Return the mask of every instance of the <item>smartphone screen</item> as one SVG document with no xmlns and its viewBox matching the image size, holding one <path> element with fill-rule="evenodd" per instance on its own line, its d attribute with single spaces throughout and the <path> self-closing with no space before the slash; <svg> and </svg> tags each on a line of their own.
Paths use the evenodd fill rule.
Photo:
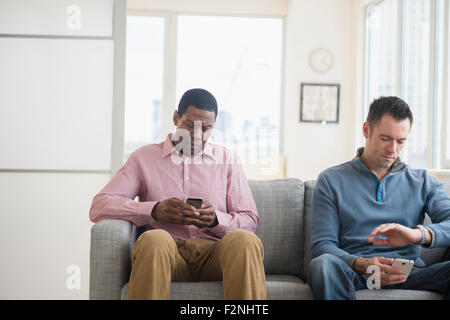
<svg viewBox="0 0 450 320">
<path fill-rule="evenodd" d="M 202 198 L 195 198 L 191 197 L 186 200 L 186 203 L 193 206 L 198 209 L 201 207 L 203 201 Z"/>
</svg>

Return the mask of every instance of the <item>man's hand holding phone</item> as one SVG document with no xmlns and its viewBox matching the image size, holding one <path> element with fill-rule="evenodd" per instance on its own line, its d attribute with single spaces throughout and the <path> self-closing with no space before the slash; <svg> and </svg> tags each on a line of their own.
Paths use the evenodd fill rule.
<svg viewBox="0 0 450 320">
<path fill-rule="evenodd" d="M 392 258 L 379 257 L 375 257 L 367 258 L 359 257 L 354 260 L 353 269 L 360 274 L 367 275 L 371 275 L 367 273 L 369 267 L 374 265 L 380 268 L 380 283 L 382 287 L 387 285 L 391 285 L 405 282 L 407 277 L 402 271 L 401 269 L 392 266 L 394 259 Z"/>
<path fill-rule="evenodd" d="M 217 226 L 218 222 L 215 211 L 214 207 L 207 201 L 203 201 L 202 205 L 198 211 L 200 214 L 198 221 L 193 224 L 199 228 L 212 227 L 210 228 Z"/>
<path fill-rule="evenodd" d="M 157 203 L 157 205 L 153 208 L 152 215 L 155 220 L 161 223 L 188 225 L 194 224 L 199 221 L 200 214 L 196 208 L 180 199 L 176 198 L 171 198 Z"/>
<path fill-rule="evenodd" d="M 195 198 L 191 197 L 186 200 L 187 203 L 196 207 L 200 215 L 198 221 L 193 224 L 199 228 L 211 227 L 215 227 L 218 223 L 215 212 L 214 207 L 207 201 L 205 201 L 201 198 Z"/>
<path fill-rule="evenodd" d="M 183 200 L 176 198 L 171 198 L 157 203 L 152 212 L 152 215 L 155 220 L 161 223 L 177 224 L 184 225 L 196 225 L 198 228 L 213 227 L 218 224 L 214 208 L 208 201 L 204 201 L 200 198 L 188 198 L 185 203 Z"/>
<path fill-rule="evenodd" d="M 353 269 L 360 274 L 368 275 L 367 270 L 372 265 L 378 266 L 380 270 L 380 278 L 381 286 L 396 284 L 405 282 L 413 266 L 414 262 L 409 260 L 380 257 L 367 258 L 359 257 L 353 263 Z M 386 223 L 374 228 L 370 235 L 369 234 L 368 242 L 376 246 L 390 246 L 399 247 L 419 242 L 421 238 L 421 231 L 417 229 L 413 229 L 396 223 Z M 428 242 L 431 236 L 427 236 Z M 378 238 L 378 236 L 382 236 L 385 238 Z"/>
</svg>

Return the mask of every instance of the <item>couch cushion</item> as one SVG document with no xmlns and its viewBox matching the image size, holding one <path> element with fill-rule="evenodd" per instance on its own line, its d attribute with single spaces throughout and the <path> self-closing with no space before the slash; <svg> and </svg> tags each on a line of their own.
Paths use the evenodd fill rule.
<svg viewBox="0 0 450 320">
<path fill-rule="evenodd" d="M 304 186 L 302 180 L 290 178 L 292 179 L 280 179 L 264 181 L 249 180 L 249 185 L 255 200 L 260 219 L 256 232 L 256 234 L 261 240 L 264 246 L 264 264 L 266 274 L 285 274 L 294 275 L 300 277 L 302 273 L 304 243 L 303 234 L 304 190 Z"/>
<path fill-rule="evenodd" d="M 272 300 L 313 300 L 312 292 L 309 286 L 304 281 L 299 278 L 295 276 L 285 275 L 266 275 L 267 299 Z"/>
<path fill-rule="evenodd" d="M 173 300 L 224 300 L 222 281 L 210 281 L 208 282 L 172 282 L 170 290 L 170 299 Z M 121 291 L 121 299 L 126 301 L 128 288 L 129 283 L 126 283 L 123 287 Z"/>
<path fill-rule="evenodd" d="M 441 294 L 435 292 L 418 290 L 393 289 L 389 289 L 373 290 L 365 289 L 356 291 L 356 298 L 359 300 L 442 300 L 443 298 Z"/>
<path fill-rule="evenodd" d="M 267 300 L 312 300 L 312 293 L 308 285 L 298 277 L 286 275 L 266 275 Z M 170 299 L 175 300 L 220 300 L 224 299 L 222 281 L 211 281 L 207 282 L 172 282 L 171 285 Z M 123 287 L 121 293 L 121 299 L 125 301 L 127 296 L 128 282 Z"/>
</svg>

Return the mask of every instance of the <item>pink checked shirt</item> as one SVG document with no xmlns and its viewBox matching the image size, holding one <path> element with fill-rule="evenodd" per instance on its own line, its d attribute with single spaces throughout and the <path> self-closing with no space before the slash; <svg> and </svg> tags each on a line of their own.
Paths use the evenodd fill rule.
<svg viewBox="0 0 450 320">
<path fill-rule="evenodd" d="M 93 199 L 90 211 L 90 218 L 94 223 L 107 218 L 127 220 L 139 226 L 145 225 L 147 229 L 163 229 L 170 233 L 176 241 L 196 237 L 218 241 L 228 232 L 235 229 L 241 229 L 254 232 L 256 228 L 259 218 L 254 200 L 243 171 L 236 154 L 221 146 L 207 143 L 202 153 L 194 157 L 186 157 L 176 151 L 171 143 L 170 134 L 164 142 L 145 146 L 132 153 L 127 161 L 106 186 Z M 210 202 L 214 207 L 219 224 L 212 228 L 198 228 L 192 225 L 161 224 L 150 215 L 156 202 L 175 197 L 184 200 L 190 197 L 200 197 Z M 137 195 L 140 202 L 134 200 Z"/>
</svg>

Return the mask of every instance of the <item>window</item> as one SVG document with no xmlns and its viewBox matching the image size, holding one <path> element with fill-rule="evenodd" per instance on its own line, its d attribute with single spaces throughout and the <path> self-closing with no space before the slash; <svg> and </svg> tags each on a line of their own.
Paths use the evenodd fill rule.
<svg viewBox="0 0 450 320">
<path fill-rule="evenodd" d="M 435 57 L 436 61 L 434 69 L 435 79 L 436 84 L 433 93 L 435 96 L 435 108 L 434 113 L 432 116 L 435 124 L 432 128 L 433 146 L 436 150 L 434 154 L 435 158 L 433 160 L 435 165 L 434 168 L 449 167 L 445 165 L 446 159 L 446 146 L 442 143 L 446 141 L 445 136 L 446 136 L 445 127 L 444 108 L 446 91 L 443 87 L 446 85 L 445 78 L 447 75 L 447 71 L 445 71 L 445 51 L 446 53 L 445 44 L 446 43 L 445 36 L 445 0 L 437 0 L 436 22 L 435 49 Z"/>
<path fill-rule="evenodd" d="M 124 147 L 125 159 L 131 153 L 143 145 L 160 141 L 162 137 L 161 132 L 163 81 L 164 47 L 164 41 L 165 19 L 161 17 L 137 16 L 128 16 L 127 20 L 126 65 L 125 122 L 125 132 Z"/>
<path fill-rule="evenodd" d="M 182 15 L 178 17 L 177 102 L 186 90 L 195 87 L 204 87 L 214 94 L 219 104 L 219 113 L 211 141 L 226 146 L 237 151 L 242 155 L 254 155 L 259 158 L 279 154 L 279 130 L 281 75 L 282 19 L 227 17 L 211 17 Z"/>
<path fill-rule="evenodd" d="M 171 117 L 182 94 L 190 88 L 199 87 L 207 89 L 217 98 L 219 106 L 219 112 L 210 142 L 226 146 L 235 151 L 242 157 L 252 157 L 259 160 L 267 156 L 278 156 L 280 152 L 279 138 L 280 126 L 281 84 L 283 20 L 279 18 L 207 16 L 169 14 L 164 17 L 140 16 L 128 16 L 127 45 L 125 157 L 142 145 L 162 141 L 173 127 Z M 174 21 L 166 25 L 165 21 Z"/>
<path fill-rule="evenodd" d="M 410 0 L 406 1 L 390 0 L 376 1 L 366 8 L 366 78 L 365 82 L 366 112 L 371 101 L 381 95 L 396 95 L 402 97 L 411 107 L 414 117 L 414 124 L 405 149 L 402 156 L 412 167 L 421 168 L 436 168 L 449 167 L 450 148 L 450 136 L 447 129 L 447 123 L 450 119 L 448 101 L 448 54 L 449 50 L 448 37 L 448 15 L 443 14 L 449 10 L 447 0 Z"/>
<path fill-rule="evenodd" d="M 366 64 L 367 68 L 366 73 L 366 107 L 368 112 L 368 105 L 376 98 L 382 95 L 394 95 L 397 90 L 397 71 L 396 66 L 398 53 L 397 40 L 397 22 L 398 0 L 392 1 L 384 1 L 376 5 L 372 5 L 367 8 L 366 17 Z"/>
<path fill-rule="evenodd" d="M 429 147 L 433 144 L 429 140 L 429 126 L 430 104 L 430 47 L 431 9 L 429 0 L 409 0 L 403 2 L 403 43 L 401 91 L 401 96 L 409 104 L 414 116 L 414 124 L 408 139 L 407 158 L 408 163 L 413 167 L 424 168 L 428 166 L 427 156 L 430 150 Z"/>
</svg>

